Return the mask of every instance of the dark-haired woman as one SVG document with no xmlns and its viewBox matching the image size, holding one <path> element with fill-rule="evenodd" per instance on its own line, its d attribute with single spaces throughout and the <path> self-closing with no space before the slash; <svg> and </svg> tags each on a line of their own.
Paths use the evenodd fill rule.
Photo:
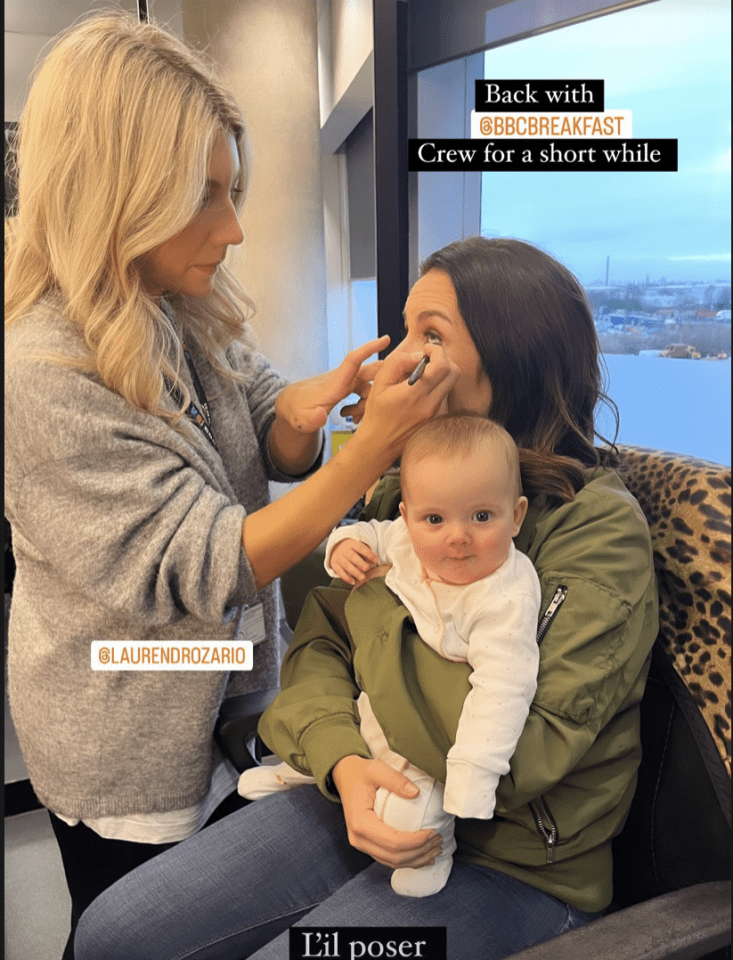
<svg viewBox="0 0 733 960">
<path fill-rule="evenodd" d="M 421 642 L 405 609 L 377 577 L 352 593 L 344 584 L 311 593 L 283 667 L 281 696 L 263 718 L 259 730 L 268 745 L 292 766 L 315 777 L 318 785 L 264 798 L 131 874 L 101 897 L 83 917 L 76 943 L 80 960 L 120 956 L 144 958 L 288 958 L 288 928 L 296 923 L 317 928 L 360 926 L 446 927 L 449 958 L 499 958 L 587 922 L 608 906 L 612 895 L 611 840 L 622 828 L 633 795 L 640 752 L 638 712 L 657 624 L 657 599 L 648 529 L 640 509 L 613 469 L 612 452 L 594 447 L 594 412 L 603 397 L 594 324 L 579 283 L 560 263 L 528 244 L 515 240 L 474 238 L 452 244 L 428 258 L 405 306 L 406 351 L 437 341 L 461 373 L 446 403 L 449 409 L 485 413 L 503 424 L 519 445 L 529 512 L 515 543 L 535 564 L 542 588 L 538 690 L 508 773 L 499 783 L 494 819 L 457 821 L 455 868 L 442 892 L 422 899 L 398 897 L 390 887 L 390 870 L 430 863 L 441 840 L 429 830 L 403 834 L 381 823 L 372 809 L 378 786 L 409 796 L 408 778 L 371 757 L 359 733 L 357 674 L 392 748 L 441 781 L 468 684 L 466 665 L 445 662 Z M 374 494 L 366 514 L 381 520 L 397 514 L 400 481 L 387 477 Z"/>
</svg>

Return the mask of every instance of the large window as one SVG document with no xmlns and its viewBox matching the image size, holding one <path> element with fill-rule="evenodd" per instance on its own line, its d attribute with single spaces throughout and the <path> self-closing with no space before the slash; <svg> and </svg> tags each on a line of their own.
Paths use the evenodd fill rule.
<svg viewBox="0 0 733 960">
<path fill-rule="evenodd" d="M 486 78 L 547 79 L 555 78 L 604 79 L 606 109 L 625 108 L 632 110 L 634 138 L 674 137 L 679 140 L 679 170 L 675 173 L 485 173 L 482 177 L 481 232 L 487 235 L 508 235 L 530 240 L 562 260 L 583 281 L 593 306 L 610 378 L 609 391 L 622 413 L 619 441 L 677 451 L 730 464 L 730 111 L 730 6 L 717 0 L 662 0 L 489 50 L 485 55 Z M 601 432 L 611 429 L 609 419 L 600 419 Z"/>
</svg>

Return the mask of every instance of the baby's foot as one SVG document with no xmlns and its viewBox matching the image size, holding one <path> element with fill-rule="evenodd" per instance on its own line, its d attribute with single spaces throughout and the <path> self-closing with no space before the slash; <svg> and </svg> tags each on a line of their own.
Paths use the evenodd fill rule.
<svg viewBox="0 0 733 960">
<path fill-rule="evenodd" d="M 442 806 L 444 787 L 422 772 L 408 767 L 404 772 L 420 789 L 420 794 L 415 799 L 406 799 L 383 788 L 378 789 L 375 800 L 375 812 L 384 822 L 398 830 L 416 831 L 427 827 L 440 832 L 444 846 L 432 865 L 418 868 L 399 868 L 393 872 L 391 883 L 393 890 L 400 895 L 418 897 L 428 896 L 436 893 L 444 887 L 451 871 L 456 844 L 454 837 L 454 816 L 445 813 Z"/>
<path fill-rule="evenodd" d="M 312 784 L 316 782 L 314 778 L 300 773 L 283 762 L 277 765 L 264 765 L 245 770 L 241 775 L 238 782 L 238 794 L 250 800 L 255 800 L 271 794 L 289 790 L 294 787 L 306 784 Z"/>
</svg>

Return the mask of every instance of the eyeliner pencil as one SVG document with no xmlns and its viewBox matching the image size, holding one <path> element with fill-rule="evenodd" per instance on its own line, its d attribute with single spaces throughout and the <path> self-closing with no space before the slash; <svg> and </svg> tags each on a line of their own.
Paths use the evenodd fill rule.
<svg viewBox="0 0 733 960">
<path fill-rule="evenodd" d="M 421 377 L 430 359 L 428 356 L 424 356 L 412 373 L 408 380 L 408 385 L 414 385 Z"/>
</svg>

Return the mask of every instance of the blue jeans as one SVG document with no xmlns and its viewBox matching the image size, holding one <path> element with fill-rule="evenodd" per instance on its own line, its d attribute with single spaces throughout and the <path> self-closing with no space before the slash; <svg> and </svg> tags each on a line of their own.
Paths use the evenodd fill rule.
<svg viewBox="0 0 733 960">
<path fill-rule="evenodd" d="M 289 960 L 288 928 L 301 920 L 309 927 L 384 926 L 446 926 L 450 960 L 492 960 L 567 931 L 595 918 L 504 874 L 487 868 L 456 863 L 446 886 L 438 894 L 424 898 L 404 898 L 391 891 L 390 870 L 350 847 L 340 806 L 325 799 L 313 785 L 260 799 L 137 868 L 103 893 L 81 917 L 75 941 L 76 960 Z"/>
</svg>

